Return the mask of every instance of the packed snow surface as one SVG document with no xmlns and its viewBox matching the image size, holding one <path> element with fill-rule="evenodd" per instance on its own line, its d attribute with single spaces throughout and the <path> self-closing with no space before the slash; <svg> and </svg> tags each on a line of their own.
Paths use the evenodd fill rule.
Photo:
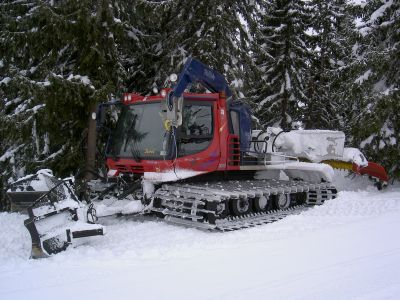
<svg viewBox="0 0 400 300">
<path fill-rule="evenodd" d="M 228 233 L 212 233 L 170 225 L 156 220 L 139 220 L 127 217 L 103 219 L 102 223 L 107 226 L 107 234 L 103 237 L 95 237 L 88 243 L 43 260 L 29 260 L 30 238 L 23 225 L 26 216 L 14 213 L 0 213 L 1 242 L 0 247 L 0 299 L 213 299 L 397 299 L 400 292 L 400 241 L 398 232 L 400 227 L 400 186 L 390 186 L 383 192 L 378 191 L 361 177 L 351 180 L 342 175 L 335 177 L 336 185 L 341 189 L 338 198 L 294 216 L 290 216 L 276 223 Z"/>
</svg>

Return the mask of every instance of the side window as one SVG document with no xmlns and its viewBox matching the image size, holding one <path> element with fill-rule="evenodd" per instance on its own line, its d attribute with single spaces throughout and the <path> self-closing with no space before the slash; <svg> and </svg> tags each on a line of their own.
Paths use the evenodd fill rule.
<svg viewBox="0 0 400 300">
<path fill-rule="evenodd" d="M 209 146 L 213 137 L 213 125 L 212 104 L 204 104 L 192 103 L 194 104 L 189 103 L 185 104 L 183 110 L 183 119 L 182 124 L 179 130 L 179 136 L 178 155 L 181 156 L 191 155 L 204 150 Z"/>
<path fill-rule="evenodd" d="M 235 111 L 231 110 L 230 113 L 231 120 L 233 129 L 233 134 L 238 135 L 240 135 L 240 128 L 239 113 Z"/>
</svg>

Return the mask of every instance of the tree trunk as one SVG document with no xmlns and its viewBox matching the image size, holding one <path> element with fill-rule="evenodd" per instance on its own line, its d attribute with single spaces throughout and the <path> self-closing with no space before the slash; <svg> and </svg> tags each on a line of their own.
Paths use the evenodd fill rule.
<svg viewBox="0 0 400 300">
<path fill-rule="evenodd" d="M 84 179 L 87 181 L 94 179 L 97 172 L 96 169 L 96 140 L 97 136 L 96 127 L 96 111 L 97 105 L 93 104 L 90 108 L 88 123 L 87 140 L 87 146 L 86 155 L 85 168 Z"/>
</svg>

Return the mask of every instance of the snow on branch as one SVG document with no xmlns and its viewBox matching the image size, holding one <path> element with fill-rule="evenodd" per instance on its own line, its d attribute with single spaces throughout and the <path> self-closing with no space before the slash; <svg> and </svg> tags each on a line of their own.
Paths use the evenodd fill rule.
<svg viewBox="0 0 400 300">
<path fill-rule="evenodd" d="M 60 155 L 64 152 L 66 147 L 65 146 L 64 144 L 58 151 L 53 153 L 47 157 L 43 160 L 36 161 L 39 163 L 43 163 L 48 161 L 54 158 L 59 155 Z"/>
<path fill-rule="evenodd" d="M 8 149 L 0 158 L 0 162 L 4 162 L 8 159 L 12 158 L 16 152 L 18 152 L 21 148 L 25 146 L 25 144 L 23 144 L 16 147 L 14 146 Z"/>
<path fill-rule="evenodd" d="M 90 80 L 88 77 L 89 76 L 76 75 L 70 74 L 67 80 L 72 82 L 73 81 L 78 81 L 84 84 L 85 85 L 89 86 L 91 89 L 95 89 Z"/>
<path fill-rule="evenodd" d="M 377 19 L 382 17 L 386 10 L 392 6 L 393 4 L 393 0 L 389 0 L 381 6 L 375 11 L 372 13 L 370 19 L 367 23 L 367 24 L 372 23 L 374 23 Z"/>
<path fill-rule="evenodd" d="M 0 81 L 0 86 L 2 84 L 7 85 L 8 85 L 8 84 L 11 80 L 11 78 L 9 77 L 4 77 L 6 78 L 2 78 L 4 79 Z"/>
<path fill-rule="evenodd" d="M 355 80 L 354 83 L 358 84 L 362 84 L 364 81 L 368 80 L 368 79 L 372 73 L 372 72 L 370 69 L 368 70 L 362 75 Z"/>
<path fill-rule="evenodd" d="M 281 93 L 278 93 L 271 95 L 267 97 L 260 102 L 260 106 L 258 107 L 261 107 L 266 103 L 270 102 L 276 99 L 280 94 Z"/>
</svg>

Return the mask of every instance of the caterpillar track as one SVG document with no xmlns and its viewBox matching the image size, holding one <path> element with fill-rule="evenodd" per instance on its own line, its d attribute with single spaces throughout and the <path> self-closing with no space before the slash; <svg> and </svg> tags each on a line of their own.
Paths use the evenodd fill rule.
<svg viewBox="0 0 400 300">
<path fill-rule="evenodd" d="M 337 191 L 330 183 L 311 183 L 300 181 L 266 180 L 249 180 L 243 181 L 214 182 L 201 186 L 189 184 L 164 184 L 155 194 L 151 211 L 171 223 L 213 231 L 231 231 L 274 222 L 290 215 L 298 214 L 312 206 L 322 204 L 327 200 L 335 198 Z"/>
</svg>

